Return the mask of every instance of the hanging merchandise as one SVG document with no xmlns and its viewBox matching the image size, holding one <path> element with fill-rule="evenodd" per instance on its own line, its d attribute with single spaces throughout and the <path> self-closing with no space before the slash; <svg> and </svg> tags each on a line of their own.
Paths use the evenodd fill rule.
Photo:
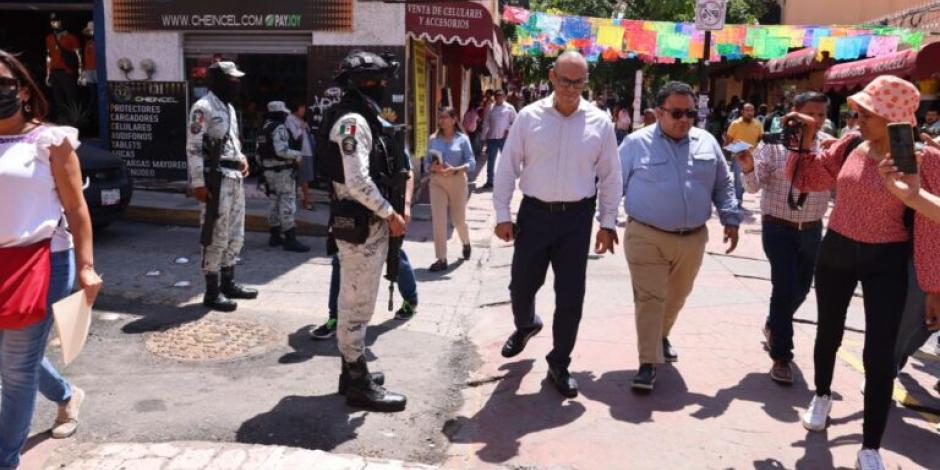
<svg viewBox="0 0 940 470">
<path fill-rule="evenodd" d="M 591 63 L 601 59 L 609 61 L 625 58 L 636 58 L 648 63 L 691 63 L 704 59 L 704 32 L 696 29 L 694 24 L 669 22 L 582 17 L 562 14 L 557 11 L 551 13 L 533 12 L 519 7 L 505 6 L 502 17 L 503 21 L 516 25 L 516 37 L 511 54 L 518 56 L 555 56 L 566 50 L 579 49 Z M 854 60 L 865 57 L 879 57 L 907 48 L 918 50 L 924 42 L 924 32 L 885 26 L 820 25 L 801 26 L 787 25 L 739 25 L 727 24 L 723 29 L 712 32 L 710 57 L 712 61 L 750 57 L 758 59 L 772 59 L 785 57 L 792 48 L 815 47 L 817 51 L 816 59 Z"/>
</svg>

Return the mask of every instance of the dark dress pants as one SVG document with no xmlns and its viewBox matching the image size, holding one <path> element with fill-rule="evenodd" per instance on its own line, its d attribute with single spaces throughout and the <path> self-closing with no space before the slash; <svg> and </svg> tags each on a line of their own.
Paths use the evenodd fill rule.
<svg viewBox="0 0 940 470">
<path fill-rule="evenodd" d="M 515 241 L 510 288 L 512 307 L 516 329 L 525 329 L 542 324 L 535 312 L 535 298 L 545 279 L 550 264 L 555 277 L 554 285 L 556 302 L 553 324 L 553 349 L 547 356 L 548 364 L 567 369 L 575 343 L 582 314 L 585 289 L 586 270 L 593 222 L 594 204 L 585 204 L 577 208 L 561 212 L 553 212 L 524 200 L 518 214 L 518 230 Z"/>
</svg>

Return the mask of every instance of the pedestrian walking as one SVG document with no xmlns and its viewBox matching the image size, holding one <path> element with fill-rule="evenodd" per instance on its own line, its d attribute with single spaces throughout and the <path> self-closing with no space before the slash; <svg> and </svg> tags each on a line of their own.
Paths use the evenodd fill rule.
<svg viewBox="0 0 940 470">
<path fill-rule="evenodd" d="M 291 148 L 292 137 L 287 128 L 286 122 L 290 113 L 283 101 L 273 101 L 267 104 L 268 112 L 265 117 L 265 122 L 258 137 L 258 148 L 268 195 L 272 197 L 268 218 L 270 234 L 269 243 L 271 247 L 282 246 L 285 251 L 305 253 L 311 249 L 297 240 L 295 223 L 297 190 L 296 185 L 296 173 L 303 162 L 302 152 Z M 302 133 L 301 138 L 305 137 Z"/>
<path fill-rule="evenodd" d="M 516 109 L 506 102 L 504 90 L 498 89 L 494 92 L 495 102 L 486 113 L 483 123 L 484 138 L 486 142 L 487 168 L 487 180 L 483 187 L 485 189 L 493 188 L 496 163 L 497 156 L 502 150 L 511 127 L 517 116 Z"/>
<path fill-rule="evenodd" d="M 300 187 L 302 195 L 302 208 L 311 211 L 315 210 L 311 187 L 315 180 L 314 157 L 315 148 L 310 127 L 306 120 L 307 106 L 298 100 L 288 104 L 290 112 L 285 123 L 290 136 L 290 142 L 299 142 L 302 161 L 297 174 L 296 183 Z"/>
<path fill-rule="evenodd" d="M 328 139 L 319 138 L 324 144 L 319 160 L 324 174 L 332 182 L 330 238 L 336 245 L 341 273 L 338 309 L 338 344 L 342 357 L 339 389 L 349 405 L 380 411 L 403 411 L 406 405 L 406 396 L 385 390 L 370 373 L 364 356 L 366 331 L 374 312 L 381 272 L 390 248 L 390 237 L 403 237 L 406 227 L 405 216 L 394 209 L 390 200 L 399 197 L 394 191 L 404 191 L 407 208 L 407 189 L 393 184 L 393 174 L 406 165 L 404 151 L 397 152 L 393 147 L 396 143 L 385 134 L 378 104 L 384 99 L 388 80 L 394 75 L 398 64 L 389 58 L 362 51 L 352 51 L 342 60 L 336 81 L 345 91 L 343 98 L 326 112 L 321 130 L 328 133 Z"/>
<path fill-rule="evenodd" d="M 462 258 L 469 261 L 471 253 L 469 231 L 466 222 L 466 207 L 468 196 L 468 173 L 475 169 L 476 164 L 470 140 L 457 125 L 457 113 L 453 108 L 445 107 L 438 114 L 438 129 L 431 137 L 428 144 L 429 157 L 425 158 L 426 165 L 431 174 L 430 191 L 433 233 L 436 261 L 428 269 L 432 272 L 447 270 L 447 245 L 448 213 L 463 245 Z"/>
<path fill-rule="evenodd" d="M 621 104 L 615 113 L 616 118 L 615 131 L 618 145 L 622 142 L 625 137 L 629 134 L 632 126 L 631 111 L 626 104 Z"/>
<path fill-rule="evenodd" d="M 736 248 L 741 217 L 734 194 L 729 170 L 718 142 L 706 131 L 692 126 L 697 114 L 691 86 L 678 82 L 668 82 L 657 93 L 657 123 L 630 134 L 620 148 L 626 213 L 629 217 L 625 235 L 625 251 L 634 291 L 640 368 L 632 383 L 634 389 L 652 390 L 656 379 L 656 366 L 664 362 L 675 362 L 679 357 L 668 339 L 679 313 L 692 289 L 703 258 L 708 235 L 705 225 L 712 215 L 712 204 L 717 208 L 724 231 L 724 242 L 730 242 L 729 254 Z"/>
<path fill-rule="evenodd" d="M 568 371 L 582 314 L 585 290 L 586 270 L 595 206 L 599 206 L 600 229 L 595 242 L 595 253 L 612 252 L 618 241 L 615 229 L 622 184 L 613 123 L 606 114 L 580 96 L 589 78 L 586 59 L 576 51 L 560 54 L 549 74 L 555 93 L 525 108 L 510 131 L 504 152 L 499 161 L 493 198 L 497 219 L 495 234 L 504 241 L 515 241 L 511 272 L 510 292 L 515 330 L 503 346 L 502 355 L 509 358 L 521 353 L 529 340 L 542 329 L 542 321 L 535 311 L 535 296 L 543 284 L 550 264 L 555 276 L 555 308 L 553 324 L 553 348 L 546 358 L 549 365 L 548 378 L 559 392 L 568 398 L 578 396 L 578 384 Z M 510 207 L 517 180 L 524 196 L 518 214 L 517 223 L 513 225 Z"/>
<path fill-rule="evenodd" d="M 203 205 L 201 218 L 202 228 L 202 269 L 207 286 L 202 305 L 215 310 L 230 312 L 238 308 L 233 299 L 255 299 L 259 291 L 239 285 L 234 279 L 236 259 L 244 243 L 245 204 L 243 181 L 249 170 L 248 161 L 242 152 L 236 112 L 231 103 L 238 96 L 240 79 L 244 74 L 234 62 L 222 61 L 211 64 L 208 69 L 209 92 L 192 106 L 187 140 L 189 183 L 194 195 Z"/>
<path fill-rule="evenodd" d="M 763 124 L 755 118 L 755 110 L 753 104 L 749 103 L 745 103 L 741 109 L 741 116 L 733 121 L 726 132 L 724 140 L 725 145 L 740 141 L 746 143 L 751 146 L 751 149 L 755 148 L 760 141 L 763 134 Z M 736 159 L 732 159 L 731 163 L 731 167 L 734 173 L 734 182 L 735 194 L 738 200 L 739 206 L 743 203 L 743 196 L 744 190 L 743 181 L 743 177 L 740 166 Z"/>
<path fill-rule="evenodd" d="M 57 404 L 57 415 L 52 431 L 53 438 L 67 438 L 77 431 L 79 412 L 85 393 L 62 378 L 44 355 L 53 319 L 52 304 L 69 294 L 76 278 L 90 305 L 94 303 L 103 281 L 94 269 L 91 219 L 83 195 L 80 162 L 74 151 L 79 145 L 77 129 L 50 125 L 45 122 L 48 105 L 38 86 L 20 62 L 10 54 L 0 49 L 0 348 L 0 469 L 16 468 L 29 433 L 38 391 Z"/>
<path fill-rule="evenodd" d="M 818 324 L 814 352 L 816 393 L 802 419 L 803 426 L 811 431 L 823 431 L 827 426 L 832 403 L 832 382 L 837 352 L 841 344 L 848 304 L 860 282 L 865 300 L 865 347 L 863 358 L 866 378 L 862 449 L 858 453 L 856 466 L 865 470 L 885 468 L 879 450 L 889 413 L 896 368 L 895 352 L 900 320 L 908 290 L 908 263 L 911 237 L 904 221 L 905 204 L 891 195 L 880 179 L 878 164 L 889 152 L 887 123 L 907 122 L 916 127 L 915 113 L 921 97 L 913 84 L 893 76 L 880 76 L 848 100 L 851 107 L 859 113 L 859 125 L 864 141 L 849 152 L 851 137 L 844 138 L 827 150 L 813 149 L 811 135 L 804 135 L 800 153 L 791 151 L 788 170 L 794 177 L 795 186 L 802 191 L 825 191 L 836 187 L 836 200 L 827 232 L 822 242 L 815 273 L 818 310 Z M 940 272 L 935 269 L 939 260 L 937 225 L 918 215 L 915 224 L 915 265 L 920 283 L 934 298 L 940 291 Z M 940 152 L 928 149 L 921 168 L 922 178 L 933 181 L 940 170 Z M 797 112 L 787 115 L 809 125 L 814 119 Z"/>
<path fill-rule="evenodd" d="M 477 99 L 472 101 L 462 120 L 461 126 L 470 140 L 473 151 L 474 161 L 476 156 L 480 154 L 481 143 L 480 138 L 481 131 L 480 127 L 481 101 Z"/>
<path fill-rule="evenodd" d="M 830 195 L 828 191 L 793 194 L 791 190 L 792 180 L 786 172 L 788 153 L 785 144 L 770 144 L 760 143 L 754 152 L 744 151 L 737 155 L 738 164 L 742 167 L 746 192 L 753 194 L 761 192 L 762 245 L 771 267 L 772 290 L 768 317 L 763 330 L 773 363 L 770 373 L 771 379 L 782 384 L 791 384 L 793 380 L 793 316 L 802 304 L 811 288 L 817 255 L 822 237 L 823 219 L 829 207 Z M 814 118 L 813 124 L 804 130 L 816 136 L 813 145 L 817 148 L 822 142 L 833 138 L 820 130 L 828 111 L 829 98 L 818 92 L 805 92 L 796 96 L 793 110 Z"/>
</svg>

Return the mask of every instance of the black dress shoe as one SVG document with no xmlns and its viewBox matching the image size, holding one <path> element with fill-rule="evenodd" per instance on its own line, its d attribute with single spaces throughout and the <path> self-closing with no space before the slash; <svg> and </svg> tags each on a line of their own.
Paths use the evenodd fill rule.
<svg viewBox="0 0 940 470">
<path fill-rule="evenodd" d="M 655 365 L 651 364 L 642 364 L 638 372 L 632 381 L 632 388 L 642 390 L 652 391 L 655 383 L 656 375 Z"/>
<path fill-rule="evenodd" d="M 666 362 L 678 362 L 678 355 L 667 338 L 663 338 L 662 342 L 664 358 Z"/>
<path fill-rule="evenodd" d="M 428 272 L 438 272 L 445 271 L 448 267 L 446 260 L 438 260 L 428 268 Z"/>
<path fill-rule="evenodd" d="M 578 385 L 575 379 L 570 374 L 566 368 L 556 368 L 550 366 L 547 375 L 547 379 L 551 381 L 557 390 L 564 396 L 568 398 L 574 398 L 578 396 Z"/>
<path fill-rule="evenodd" d="M 469 260 L 471 255 L 471 245 L 467 244 L 468 245 L 463 245 L 463 250 L 462 254 L 464 260 Z"/>
<path fill-rule="evenodd" d="M 502 349 L 502 356 L 506 358 L 514 357 L 523 351 L 528 341 L 542 330 L 542 324 L 530 328 L 517 330 L 508 338 Z"/>
</svg>

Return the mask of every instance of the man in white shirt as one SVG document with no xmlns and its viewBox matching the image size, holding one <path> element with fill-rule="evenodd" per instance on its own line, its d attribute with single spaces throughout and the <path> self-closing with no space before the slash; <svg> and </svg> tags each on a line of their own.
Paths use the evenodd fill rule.
<svg viewBox="0 0 940 470">
<path fill-rule="evenodd" d="M 613 252 L 618 240 L 615 231 L 619 200 L 622 193 L 622 179 L 613 124 L 606 114 L 580 96 L 587 81 L 588 63 L 578 52 L 566 52 L 559 57 L 549 75 L 555 90 L 553 94 L 525 108 L 509 132 L 503 153 L 498 162 L 493 199 L 497 217 L 496 236 L 505 241 L 515 241 L 510 290 L 516 330 L 503 346 L 502 355 L 508 358 L 521 353 L 528 340 L 541 330 L 542 322 L 535 313 L 535 295 L 543 284 L 550 262 L 555 276 L 556 305 L 553 326 L 554 347 L 547 357 L 549 365 L 548 378 L 563 395 L 574 398 L 578 393 L 578 385 L 568 371 L 581 317 L 585 290 L 586 268 L 596 204 L 601 228 L 596 237 L 595 253 Z M 513 224 L 510 206 L 517 179 L 524 196 L 518 215 L 518 224 Z"/>
<path fill-rule="evenodd" d="M 510 129 L 517 116 L 516 109 L 506 102 L 505 92 L 498 88 L 495 92 L 495 102 L 486 114 L 483 124 L 483 132 L 486 143 L 487 167 L 487 180 L 483 188 L 488 189 L 493 187 L 495 163 L 498 154 L 503 147 Z"/>
</svg>

